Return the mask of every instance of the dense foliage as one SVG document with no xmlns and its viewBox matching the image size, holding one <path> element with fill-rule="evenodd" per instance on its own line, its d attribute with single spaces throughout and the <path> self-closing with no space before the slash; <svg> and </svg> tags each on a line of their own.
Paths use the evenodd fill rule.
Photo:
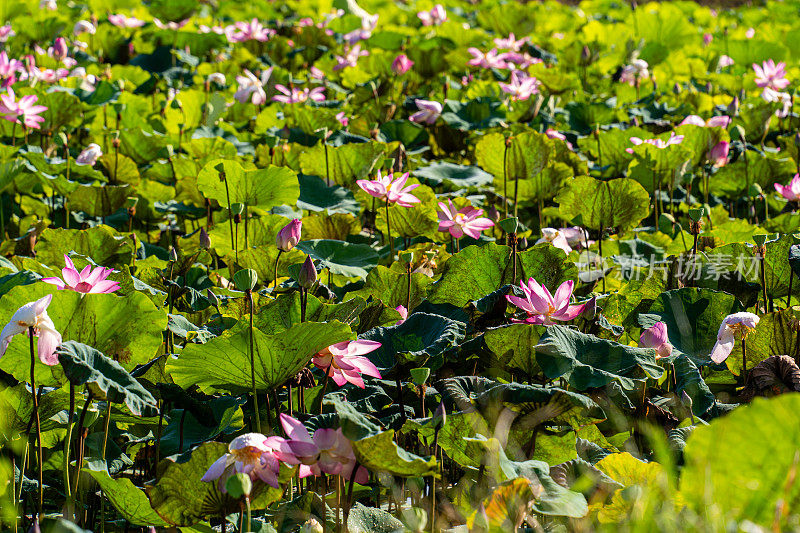
<svg viewBox="0 0 800 533">
<path fill-rule="evenodd" d="M 643 4 L 588 0 L 577 6 L 497 0 L 449 2 L 157 0 L 6 0 L 0 4 L 0 325 L 0 528 L 101 531 L 180 527 L 183 531 L 565 531 L 800 531 L 800 279 L 800 176 L 800 115 L 792 108 L 800 74 L 800 4 L 793 0 L 719 11 L 687 2 Z"/>
</svg>

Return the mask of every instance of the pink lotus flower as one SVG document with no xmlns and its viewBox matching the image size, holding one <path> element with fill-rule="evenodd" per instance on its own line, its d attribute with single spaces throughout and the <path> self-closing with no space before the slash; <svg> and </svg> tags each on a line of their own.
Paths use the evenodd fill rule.
<svg viewBox="0 0 800 533">
<path fill-rule="evenodd" d="M 423 26 L 437 26 L 443 23 L 447 18 L 447 14 L 445 9 L 441 4 L 437 4 L 429 11 L 422 11 L 417 13 L 417 16 L 420 20 Z"/>
<path fill-rule="evenodd" d="M 694 125 L 702 127 L 720 127 L 724 129 L 728 127 L 732 119 L 726 115 L 714 116 L 707 120 L 702 119 L 699 115 L 689 115 L 678 125 Z"/>
<path fill-rule="evenodd" d="M 530 96 L 539 92 L 539 87 L 541 84 L 536 78 L 527 76 L 524 72 L 518 71 L 513 71 L 511 75 L 509 84 L 500 82 L 499 84 L 503 92 L 510 94 L 513 100 L 522 101 L 527 100 Z"/>
<path fill-rule="evenodd" d="M 350 442 L 343 434 L 341 429 L 321 428 L 317 429 L 312 437 L 301 422 L 281 412 L 280 418 L 281 424 L 288 438 L 287 443 L 295 457 L 301 462 L 298 471 L 299 478 L 323 474 L 340 475 L 349 480 L 355 466 L 355 456 Z M 357 471 L 354 481 L 363 484 L 368 481 L 368 471 L 362 466 Z"/>
<path fill-rule="evenodd" d="M 558 231 L 563 234 L 570 246 L 574 249 L 591 246 L 595 241 L 588 239 L 588 234 L 584 229 L 578 226 L 570 227 L 560 228 Z"/>
<path fill-rule="evenodd" d="M 752 313 L 746 312 L 739 312 L 727 316 L 723 321 L 719 329 L 717 340 L 711 352 L 711 360 L 718 364 L 726 360 L 734 347 L 736 335 L 742 340 L 755 329 L 760 320 L 758 316 Z"/>
<path fill-rule="evenodd" d="M 3 118 L 8 121 L 21 123 L 26 127 L 36 129 L 40 129 L 40 123 L 46 120 L 38 114 L 47 110 L 47 106 L 34 105 L 38 100 L 37 95 L 29 95 L 22 97 L 17 103 L 14 91 L 9 86 L 7 95 L 0 95 L 0 112 L 5 115 Z"/>
<path fill-rule="evenodd" d="M 774 114 L 780 118 L 785 118 L 789 113 L 791 109 L 793 100 L 790 93 L 777 91 L 770 87 L 765 87 L 760 96 L 767 102 L 778 103 L 782 104 L 782 108 L 775 111 L 777 112 Z"/>
<path fill-rule="evenodd" d="M 80 153 L 76 159 L 76 163 L 79 165 L 87 165 L 92 166 L 96 163 L 97 159 L 103 155 L 102 149 L 97 143 L 92 143 Z"/>
<path fill-rule="evenodd" d="M 394 73 L 398 75 L 403 75 L 411 69 L 414 64 L 414 62 L 408 58 L 405 54 L 399 54 L 393 61 L 391 66 Z"/>
<path fill-rule="evenodd" d="M 635 59 L 628 65 L 624 66 L 619 80 L 630 85 L 634 85 L 641 80 L 649 77 L 649 65 L 646 61 L 639 59 Z"/>
<path fill-rule="evenodd" d="M 8 88 L 16 82 L 16 74 L 24 70 L 23 64 L 15 59 L 10 59 L 5 51 L 0 52 L 0 88 Z"/>
<path fill-rule="evenodd" d="M 709 46 L 713 40 L 713 35 L 709 33 L 705 33 L 703 36 L 703 40 L 704 46 Z"/>
<path fill-rule="evenodd" d="M 137 28 L 143 26 L 145 23 L 145 21 L 138 19 L 134 17 L 127 17 L 123 14 L 113 14 L 108 16 L 109 22 L 114 25 L 121 28 Z"/>
<path fill-rule="evenodd" d="M 8 39 L 17 34 L 13 30 L 11 24 L 7 24 L 0 27 L 0 43 L 5 43 Z"/>
<path fill-rule="evenodd" d="M 495 38 L 493 41 L 495 45 L 498 49 L 515 51 L 519 51 L 523 45 L 530 41 L 529 37 L 524 37 L 518 40 L 516 38 L 514 33 L 510 33 L 508 38 Z"/>
<path fill-rule="evenodd" d="M 498 53 L 497 49 L 492 49 L 485 53 L 475 47 L 471 47 L 467 50 L 473 57 L 468 61 L 468 65 L 488 69 L 504 69 L 508 67 L 508 65 L 503 58 L 503 54 Z"/>
<path fill-rule="evenodd" d="M 229 451 L 213 463 L 200 480 L 204 482 L 218 481 L 218 486 L 221 492 L 226 493 L 225 481 L 231 476 L 237 473 L 247 474 L 253 481 L 259 479 L 274 488 L 279 488 L 278 476 L 281 462 L 289 464 L 299 464 L 299 460 L 294 455 L 286 440 L 280 437 L 267 437 L 259 433 L 247 433 L 234 438 L 229 445 Z"/>
<path fill-rule="evenodd" d="M 156 27 L 166 30 L 175 31 L 185 26 L 189 21 L 189 19 L 185 19 L 179 22 L 172 21 L 168 21 L 166 24 L 159 19 L 154 17 L 153 21 Z"/>
<path fill-rule="evenodd" d="M 712 163 L 714 167 L 721 167 L 726 165 L 730 148 L 730 144 L 726 141 L 719 141 L 707 154 L 707 159 Z"/>
<path fill-rule="evenodd" d="M 781 194 L 786 200 L 791 201 L 800 202 L 800 174 L 795 174 L 790 183 L 785 186 L 775 182 L 774 186 L 777 192 Z"/>
<path fill-rule="evenodd" d="M 251 40 L 255 40 L 261 42 L 267 41 L 270 37 L 276 33 L 275 30 L 265 28 L 255 17 L 249 22 L 235 22 L 234 31 L 228 34 L 229 41 L 234 43 L 239 42 L 245 42 Z"/>
<path fill-rule="evenodd" d="M 541 63 L 541 59 L 533 57 L 526 53 L 510 52 L 506 52 L 499 55 L 498 58 L 506 63 L 506 68 L 513 68 L 512 65 L 516 65 L 521 69 L 525 69 L 531 65 Z"/>
<path fill-rule="evenodd" d="M 679 144 L 683 141 L 684 137 L 683 135 L 676 135 L 672 131 L 670 138 L 666 141 L 657 138 L 651 139 L 643 139 L 636 137 L 632 137 L 628 140 L 636 146 L 644 144 L 649 144 L 654 146 L 659 149 L 664 149 L 671 145 Z M 632 148 L 627 148 L 626 152 L 633 154 L 634 152 Z"/>
<path fill-rule="evenodd" d="M 448 199 L 448 203 L 440 202 L 438 214 L 439 223 L 438 232 L 449 232 L 453 238 L 459 239 L 465 234 L 475 239 L 480 239 L 482 230 L 483 231 L 495 225 L 489 218 L 481 217 L 483 210 L 471 206 L 467 206 L 457 210 L 452 201 Z"/>
<path fill-rule="evenodd" d="M 401 318 L 400 320 L 396 322 L 396 326 L 401 324 L 407 319 L 408 315 L 408 311 L 405 306 L 401 305 L 399 305 L 394 309 L 400 314 Z"/>
<path fill-rule="evenodd" d="M 324 87 L 317 87 L 313 89 L 303 88 L 305 89 L 289 88 L 277 83 L 274 88 L 283 94 L 273 96 L 271 100 L 287 104 L 303 103 L 309 100 L 317 102 L 325 101 Z"/>
<path fill-rule="evenodd" d="M 735 64 L 735 62 L 730 56 L 726 55 L 722 54 L 724 55 L 721 55 L 718 61 L 718 68 L 723 68 L 731 66 Z"/>
<path fill-rule="evenodd" d="M 776 63 L 771 59 L 763 62 L 761 66 L 754 63 L 752 66 L 755 72 L 756 76 L 755 82 L 758 87 L 768 87 L 774 90 L 779 91 L 785 88 L 790 84 L 789 80 L 785 78 L 785 62 Z"/>
<path fill-rule="evenodd" d="M 656 351 L 656 358 L 669 357 L 673 350 L 673 346 L 669 343 L 667 329 L 667 325 L 663 322 L 659 321 L 651 327 L 644 330 L 641 334 L 639 343 L 640 347 L 647 348 L 654 348 Z"/>
<path fill-rule="evenodd" d="M 434 124 L 442 112 L 443 108 L 442 104 L 438 102 L 419 99 L 415 99 L 415 104 L 419 110 L 408 118 L 413 122 L 426 124 L 430 125 Z"/>
<path fill-rule="evenodd" d="M 59 291 L 67 289 L 84 294 L 105 294 L 114 292 L 120 288 L 119 283 L 115 281 L 111 281 L 106 279 L 113 271 L 111 268 L 99 267 L 92 269 L 90 265 L 86 265 L 80 273 L 75 267 L 71 259 L 66 255 L 64 256 L 66 266 L 62 270 L 63 279 L 55 277 L 42 278 L 41 281 L 58 286 Z"/>
<path fill-rule="evenodd" d="M 339 387 L 349 382 L 360 388 L 366 388 L 361 375 L 365 374 L 376 378 L 381 378 L 381 374 L 375 365 L 363 355 L 371 352 L 382 346 L 379 342 L 364 340 L 357 340 L 353 341 L 346 341 L 334 344 L 316 354 L 312 359 L 312 363 L 318 368 L 322 369 Z"/>
<path fill-rule="evenodd" d="M 418 183 L 405 187 L 409 174 L 405 173 L 394 179 L 395 174 L 391 173 L 383 177 L 379 169 L 375 180 L 357 180 L 356 182 L 360 188 L 372 196 L 376 198 L 384 200 L 388 203 L 396 203 L 403 207 L 410 207 L 414 204 L 421 201 L 410 193 L 420 185 Z"/>
<path fill-rule="evenodd" d="M 237 76 L 236 80 L 239 86 L 238 90 L 235 92 L 234 97 L 237 101 L 244 104 L 249 101 L 256 105 L 260 105 L 266 102 L 267 99 L 264 87 L 268 82 L 273 70 L 273 66 L 261 72 L 260 80 L 250 71 L 245 68 L 243 76 Z"/>
<path fill-rule="evenodd" d="M 62 338 L 46 311 L 52 299 L 52 293 L 40 299 L 22 306 L 13 314 L 9 322 L 0 333 L 0 358 L 4 355 L 13 337 L 18 334 L 29 333 L 29 328 L 33 328 L 33 335 L 38 337 L 37 349 L 39 358 L 44 365 L 53 366 L 58 365 L 58 358 L 54 351 L 61 344 Z"/>
<path fill-rule="evenodd" d="M 507 294 L 506 299 L 512 304 L 526 312 L 527 316 L 526 320 L 511 320 L 517 322 L 544 325 L 552 325 L 557 321 L 568 321 L 572 320 L 581 314 L 585 308 L 585 304 L 577 305 L 569 305 L 573 290 L 574 283 L 571 279 L 561 284 L 553 297 L 546 287 L 537 283 L 532 276 L 527 285 L 521 280 L 520 285 L 525 296 L 524 298 Z"/>
<path fill-rule="evenodd" d="M 290 222 L 279 231 L 276 237 L 276 246 L 280 251 L 287 252 L 291 251 L 298 243 L 300 241 L 302 233 L 302 221 L 299 219 L 294 219 Z"/>
<path fill-rule="evenodd" d="M 43 69 L 33 66 L 30 68 L 29 75 L 30 79 L 41 81 L 48 83 L 54 83 L 69 76 L 69 70 L 65 68 L 53 69 Z"/>
<path fill-rule="evenodd" d="M 215 83 L 221 87 L 226 85 L 226 79 L 225 75 L 219 72 L 215 72 L 208 75 L 206 79 L 206 83 Z"/>
<path fill-rule="evenodd" d="M 752 39 L 755 35 L 755 29 L 751 27 L 746 30 L 745 35 L 747 39 Z"/>
<path fill-rule="evenodd" d="M 363 40 L 368 40 L 371 36 L 371 30 L 359 28 L 348 33 L 343 35 L 343 41 L 352 46 Z"/>
<path fill-rule="evenodd" d="M 565 143 L 570 150 L 574 149 L 572 145 L 569 141 L 567 141 L 567 136 L 554 129 L 549 128 L 544 132 L 548 138 L 565 142 Z"/>
<path fill-rule="evenodd" d="M 337 63 L 334 67 L 334 71 L 342 70 L 347 67 L 355 67 L 360 57 L 368 56 L 369 52 L 366 50 L 361 50 L 360 44 L 358 44 L 353 47 L 348 49 L 347 48 L 344 56 L 336 56 Z"/>
<path fill-rule="evenodd" d="M 343 110 L 335 115 L 335 117 L 340 123 L 343 127 L 347 127 L 349 120 Z"/>
<path fill-rule="evenodd" d="M 83 33 L 88 33 L 92 35 L 96 34 L 96 29 L 95 25 L 91 22 L 86 20 L 81 20 L 76 22 L 73 28 L 73 33 L 75 36 L 79 35 Z"/>
<path fill-rule="evenodd" d="M 564 251 L 568 254 L 573 250 L 569 243 L 565 234 L 560 230 L 553 228 L 541 228 L 542 238 L 538 239 L 535 244 L 548 243 Z"/>
</svg>

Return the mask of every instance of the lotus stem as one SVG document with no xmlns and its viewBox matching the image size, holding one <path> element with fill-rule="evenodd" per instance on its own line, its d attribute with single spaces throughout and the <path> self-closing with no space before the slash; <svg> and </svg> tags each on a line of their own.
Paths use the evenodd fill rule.
<svg viewBox="0 0 800 533">
<path fill-rule="evenodd" d="M 346 499 L 346 506 L 344 512 L 344 520 L 345 530 L 348 530 L 348 520 L 350 512 L 353 502 L 353 490 L 355 477 L 357 472 L 360 467 L 358 460 L 356 460 L 354 464 L 348 484 L 347 494 Z"/>
<path fill-rule="evenodd" d="M 64 442 L 64 455 L 62 464 L 64 481 L 64 486 L 68 500 L 67 510 L 70 515 L 72 514 L 71 505 L 72 494 L 71 490 L 69 469 L 70 445 L 75 407 L 75 385 L 70 381 L 69 388 L 69 406 L 66 438 Z"/>
<path fill-rule="evenodd" d="M 274 270 L 274 281 L 273 296 L 278 297 L 274 294 L 277 292 L 278 280 L 278 271 L 279 261 L 280 257 L 283 252 L 283 251 L 279 249 L 278 254 L 275 261 Z"/>
<path fill-rule="evenodd" d="M 93 398 L 93 394 L 91 390 L 88 390 L 87 398 L 80 414 L 78 424 L 78 442 L 76 450 L 76 459 L 75 476 L 73 488 L 73 497 L 77 496 L 80 477 L 80 473 L 82 468 L 84 440 L 85 438 L 84 425 L 86 413 Z"/>
<path fill-rule="evenodd" d="M 508 217 L 507 187 L 507 158 L 509 143 L 507 140 L 505 143 L 503 158 L 503 198 L 504 214 L 504 218 Z"/>
<path fill-rule="evenodd" d="M 791 306 L 792 285 L 793 279 L 793 275 L 794 271 L 790 267 L 790 274 L 788 286 L 788 291 L 786 305 L 787 308 Z"/>
<path fill-rule="evenodd" d="M 322 390 L 321 390 L 319 398 L 319 409 L 318 414 L 322 414 L 322 406 L 325 394 L 330 376 L 331 370 L 330 364 L 326 370 L 325 377 Z"/>
<path fill-rule="evenodd" d="M 38 469 L 38 509 L 37 519 L 42 515 L 43 507 L 43 453 L 41 435 L 41 426 L 39 412 L 39 406 L 35 383 L 35 367 L 36 357 L 34 347 L 35 328 L 29 326 L 30 365 L 31 390 L 32 396 L 34 413 L 33 413 L 36 426 L 37 443 L 38 461 L 37 465 Z"/>
<path fill-rule="evenodd" d="M 387 230 L 387 239 L 389 240 L 390 248 L 390 260 L 389 264 L 393 263 L 394 259 L 394 244 L 393 240 L 391 236 L 390 228 L 389 207 L 389 203 L 388 198 L 385 203 L 385 207 Z"/>
<path fill-rule="evenodd" d="M 762 245 L 759 253 L 760 261 L 760 274 L 762 289 L 762 294 L 764 301 L 764 312 L 772 311 L 771 306 L 769 306 L 769 302 L 767 294 L 766 280 L 765 269 L 765 264 L 766 246 Z"/>
<path fill-rule="evenodd" d="M 747 374 L 746 363 L 746 339 L 742 336 L 742 373 L 743 385 L 747 385 L 748 378 Z"/>
<path fill-rule="evenodd" d="M 258 433 L 261 433 L 261 426 L 258 402 L 258 397 L 255 376 L 254 345 L 254 328 L 253 324 L 254 304 L 251 290 L 247 290 L 246 295 L 248 299 L 249 307 L 249 350 L 251 369 L 251 382 L 253 394 L 255 424 Z"/>
</svg>

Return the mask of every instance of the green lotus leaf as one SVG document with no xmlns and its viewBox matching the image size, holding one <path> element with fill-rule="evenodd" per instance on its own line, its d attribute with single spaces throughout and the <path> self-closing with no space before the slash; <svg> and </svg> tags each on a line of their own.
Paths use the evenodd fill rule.
<svg viewBox="0 0 800 533">
<path fill-rule="evenodd" d="M 738 408 L 726 416 L 714 420 L 707 426 L 698 427 L 688 439 L 684 452 L 685 465 L 682 470 L 680 489 L 682 499 L 690 509 L 701 512 L 709 505 L 709 487 L 713 487 L 713 501 L 721 520 L 748 520 L 763 527 L 770 527 L 775 521 L 775 509 L 785 501 L 792 509 L 800 496 L 800 486 L 787 482 L 787 473 L 793 469 L 796 462 L 796 444 L 800 438 L 800 428 L 793 422 L 800 407 L 800 394 L 788 394 L 770 399 L 756 398 L 751 405 Z M 742 437 L 746 435 L 746 444 L 743 450 Z"/>
<path fill-rule="evenodd" d="M 207 392 L 224 391 L 236 394 L 251 391 L 250 335 L 249 327 L 242 321 L 224 334 L 203 345 L 188 345 L 181 353 L 179 358 L 167 362 L 167 370 L 176 384 L 185 388 L 194 385 Z M 352 335 L 348 326 L 336 321 L 325 323 L 308 322 L 296 325 L 278 334 L 268 335 L 257 329 L 253 330 L 254 338 L 253 351 L 254 355 L 256 387 L 260 390 L 267 391 L 279 386 L 306 366 L 313 355 L 329 345 L 351 339 Z"/>
<path fill-rule="evenodd" d="M 70 290 L 58 291 L 55 286 L 44 283 L 36 283 L 31 285 L 17 286 L 2 297 L 8 316 L 21 306 L 50 294 L 54 295 L 47 312 L 63 339 L 85 344 L 103 352 L 127 370 L 148 362 L 159 352 L 163 343 L 162 336 L 167 324 L 166 311 L 157 308 L 147 296 L 136 291 L 123 296 L 112 294 L 81 294 Z M 29 379 L 30 356 L 28 343 L 20 336 L 14 339 L 0 362 L 0 368 L 24 381 Z M 60 373 L 59 367 L 48 367 L 36 360 L 36 377 L 38 384 L 51 385 L 55 382 L 49 369 L 54 368 L 53 373 Z"/>
<path fill-rule="evenodd" d="M 334 146 L 318 143 L 300 155 L 300 167 L 304 174 L 318 176 L 330 183 L 348 187 L 354 184 L 357 179 L 369 179 L 370 175 L 383 158 L 386 148 L 385 144 L 373 142 L 353 143 L 340 146 Z"/>
<path fill-rule="evenodd" d="M 99 265 L 110 267 L 126 264 L 130 264 L 134 251 L 134 246 L 129 237 L 118 233 L 108 226 L 103 225 L 84 230 L 70 229 L 46 229 L 39 235 L 36 245 L 36 253 L 38 261 L 51 265 L 63 265 L 63 256 L 73 251 L 77 253 L 91 258 Z"/>
<path fill-rule="evenodd" d="M 608 181 L 601 181 L 588 176 L 579 176 L 568 183 L 555 198 L 562 216 L 569 220 L 581 215 L 585 226 L 592 229 L 614 227 L 623 230 L 634 228 L 649 215 L 650 196 L 638 182 L 628 178 L 621 178 Z"/>
<path fill-rule="evenodd" d="M 139 526 L 165 527 L 170 525 L 162 519 L 151 506 L 146 494 L 143 490 L 135 486 L 131 480 L 127 478 L 113 479 L 108 472 L 105 461 L 99 460 L 89 460 L 84 465 L 83 471 L 89 474 L 98 484 L 113 506 L 127 522 Z"/>
<path fill-rule="evenodd" d="M 390 268 L 379 265 L 372 269 L 367 276 L 365 284 L 361 289 L 349 293 L 350 296 L 359 296 L 366 299 L 370 297 L 380 300 L 389 307 L 395 308 L 401 304 L 410 310 L 422 303 L 426 296 L 433 282 L 432 278 L 422 273 L 415 273 L 407 274 L 397 263 Z"/>
<path fill-rule="evenodd" d="M 588 388 L 602 387 L 616 380 L 623 388 L 630 390 L 635 387 L 637 381 L 642 381 L 647 378 L 659 378 L 663 373 L 663 369 L 655 362 L 655 352 L 651 349 L 636 348 L 575 331 L 564 326 L 549 326 L 536 346 L 537 360 L 546 376 L 551 379 L 565 377 L 572 387 L 582 391 Z"/>
<path fill-rule="evenodd" d="M 266 169 L 248 170 L 244 169 L 237 162 L 215 159 L 206 164 L 200 172 L 197 178 L 197 187 L 207 198 L 216 200 L 221 205 L 226 207 L 231 203 L 242 203 L 248 206 L 266 209 L 282 205 L 294 205 L 299 197 L 299 187 L 296 174 L 290 168 L 270 166 Z M 223 167 L 226 175 L 224 182 L 220 180 L 219 164 Z"/>
<path fill-rule="evenodd" d="M 441 278 L 433 284 L 429 299 L 433 303 L 449 303 L 459 307 L 467 305 L 470 301 L 477 300 L 503 286 L 533 277 L 553 291 L 564 281 L 577 279 L 577 269 L 573 263 L 567 260 L 562 251 L 545 243 L 534 246 L 523 252 L 518 254 L 516 274 L 511 257 L 512 252 L 511 247 L 490 243 L 483 246 L 468 246 L 449 258 L 443 267 Z"/>
<path fill-rule="evenodd" d="M 98 399 L 104 400 L 115 403 L 124 403 L 134 415 L 153 416 L 158 412 L 155 398 L 117 362 L 104 355 L 99 351 L 89 346 L 73 341 L 66 341 L 56 350 L 65 376 L 73 385 L 88 385 Z"/>
<path fill-rule="evenodd" d="M 379 255 L 368 245 L 352 243 L 327 239 L 316 239 L 318 240 L 301 241 L 295 248 L 304 252 L 319 262 L 319 268 L 327 268 L 334 274 L 350 277 L 357 277 L 366 278 L 368 270 L 377 265 Z"/>
</svg>

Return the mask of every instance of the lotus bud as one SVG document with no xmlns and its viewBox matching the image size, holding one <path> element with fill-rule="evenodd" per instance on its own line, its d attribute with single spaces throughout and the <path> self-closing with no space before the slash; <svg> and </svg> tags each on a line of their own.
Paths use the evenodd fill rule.
<svg viewBox="0 0 800 533">
<path fill-rule="evenodd" d="M 252 291 L 258 283 L 258 276 L 255 270 L 249 269 L 241 269 L 234 274 L 233 279 L 236 288 L 241 291 Z"/>
<path fill-rule="evenodd" d="M 443 427 L 446 423 L 446 409 L 443 401 L 439 405 L 433 415 L 433 420 L 435 427 L 439 428 Z"/>
<path fill-rule="evenodd" d="M 236 473 L 227 479 L 225 485 L 226 493 L 236 499 L 242 498 L 244 496 L 249 496 L 252 490 L 252 481 L 248 475 L 243 473 Z"/>
<path fill-rule="evenodd" d="M 311 257 L 308 256 L 298 272 L 298 284 L 306 290 L 311 289 L 318 279 L 316 268 Z"/>
<path fill-rule="evenodd" d="M 738 124 L 731 129 L 732 133 L 736 133 L 737 137 L 742 143 L 746 143 L 746 137 L 744 128 L 740 125 Z"/>
<path fill-rule="evenodd" d="M 581 52 L 580 61 L 580 65 L 586 66 L 591 63 L 592 55 L 590 48 L 586 45 L 584 45 Z"/>
<path fill-rule="evenodd" d="M 302 227 L 302 223 L 300 219 L 293 219 L 292 221 L 279 231 L 276 237 L 276 247 L 283 252 L 287 252 L 293 249 L 301 239 Z"/>
<path fill-rule="evenodd" d="M 215 166 L 215 170 L 217 170 L 220 182 L 224 182 L 226 179 L 226 174 L 225 170 L 224 165 L 223 163 L 220 163 Z"/>
<path fill-rule="evenodd" d="M 704 209 L 700 208 L 689 209 L 688 215 L 689 214 L 690 219 L 695 222 L 699 222 L 702 218 L 704 213 Z"/>
<path fill-rule="evenodd" d="M 220 305 L 220 301 L 216 294 L 212 292 L 210 288 L 206 290 L 206 297 L 213 307 L 214 307 L 218 310 Z"/>
<path fill-rule="evenodd" d="M 171 247 L 169 251 L 169 261 L 176 262 L 178 261 L 178 254 L 175 248 Z"/>
<path fill-rule="evenodd" d="M 800 132 L 796 133 L 796 134 L 794 138 L 794 143 L 796 147 L 800 148 Z"/>
<path fill-rule="evenodd" d="M 53 57 L 57 59 L 63 59 L 67 57 L 69 52 L 68 47 L 66 41 L 63 37 L 57 37 L 54 43 L 53 50 Z"/>
<path fill-rule="evenodd" d="M 751 184 L 748 191 L 748 195 L 751 197 L 762 197 L 763 195 L 763 190 L 759 184 L 755 183 Z"/>
<path fill-rule="evenodd" d="M 64 132 L 59 132 L 57 136 L 56 135 L 55 140 L 58 145 L 58 146 L 65 147 L 68 145 L 68 137 L 66 133 Z"/>
<path fill-rule="evenodd" d="M 412 252 L 403 252 L 399 254 L 399 259 L 402 263 L 409 264 L 409 265 L 413 263 L 414 259 L 414 253 Z"/>
<path fill-rule="evenodd" d="M 730 144 L 726 141 L 721 141 L 714 146 L 707 154 L 707 159 L 712 163 L 714 167 L 721 167 L 726 165 L 730 149 Z"/>
<path fill-rule="evenodd" d="M 768 235 L 766 234 L 756 234 L 752 237 L 757 246 L 764 246 L 767 240 Z"/>
<path fill-rule="evenodd" d="M 672 90 L 672 92 L 676 95 L 680 94 L 682 92 L 682 88 L 680 84 L 676 82 L 677 83 L 674 83 Z"/>
<path fill-rule="evenodd" d="M 738 116 L 739 110 L 739 100 L 738 96 L 734 96 L 731 102 L 727 107 L 727 114 L 732 117 Z"/>
<path fill-rule="evenodd" d="M 408 58 L 405 54 L 400 54 L 393 61 L 391 66 L 394 73 L 398 75 L 403 75 L 411 69 L 414 64 L 414 62 Z"/>
<path fill-rule="evenodd" d="M 210 238 L 208 234 L 204 228 L 200 228 L 199 237 L 199 242 L 200 246 L 204 249 L 208 249 L 211 247 L 211 243 Z"/>
</svg>

